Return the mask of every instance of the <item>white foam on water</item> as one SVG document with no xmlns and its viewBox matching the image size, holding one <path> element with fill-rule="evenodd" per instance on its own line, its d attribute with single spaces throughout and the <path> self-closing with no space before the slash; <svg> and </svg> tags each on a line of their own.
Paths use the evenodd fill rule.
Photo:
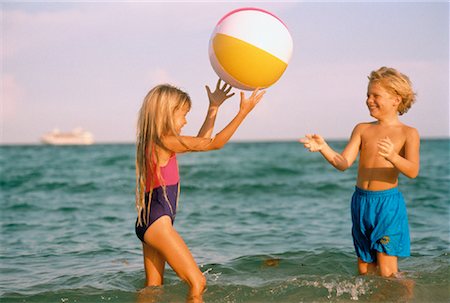
<svg viewBox="0 0 450 303">
<path fill-rule="evenodd" d="M 333 280 L 329 281 L 301 281 L 300 286 L 311 286 L 317 288 L 325 288 L 328 290 L 328 294 L 327 298 L 330 299 L 334 297 L 339 297 L 345 294 L 349 294 L 351 300 L 357 301 L 361 295 L 369 294 L 370 288 L 369 282 L 361 278 L 357 278 L 353 281 L 346 280 L 342 281 Z"/>
</svg>

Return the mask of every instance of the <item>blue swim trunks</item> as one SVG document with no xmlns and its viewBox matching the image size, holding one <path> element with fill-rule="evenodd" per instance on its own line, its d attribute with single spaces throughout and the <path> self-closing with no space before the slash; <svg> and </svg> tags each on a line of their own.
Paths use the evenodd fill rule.
<svg viewBox="0 0 450 303">
<path fill-rule="evenodd" d="M 410 256 L 410 239 L 406 206 L 401 192 L 396 188 L 380 191 L 367 191 L 356 187 L 351 201 L 352 229 L 352 233 L 355 250 L 358 257 L 363 261 L 369 263 L 376 262 L 376 253 L 381 252 L 391 256 L 406 257 Z"/>
</svg>

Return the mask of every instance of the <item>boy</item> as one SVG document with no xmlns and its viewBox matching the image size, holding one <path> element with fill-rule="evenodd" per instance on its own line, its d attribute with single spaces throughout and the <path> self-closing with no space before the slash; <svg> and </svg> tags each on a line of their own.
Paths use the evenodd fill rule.
<svg viewBox="0 0 450 303">
<path fill-rule="evenodd" d="M 358 257 L 358 269 L 360 274 L 377 272 L 384 277 L 394 276 L 398 271 L 397 257 L 406 257 L 410 255 L 410 242 L 406 207 L 402 195 L 397 188 L 399 172 L 410 178 L 415 178 L 419 171 L 419 153 L 420 139 L 417 130 L 400 122 L 398 116 L 404 114 L 416 99 L 409 78 L 405 75 L 392 68 L 382 67 L 370 74 L 366 103 L 371 116 L 377 121 L 356 125 L 344 150 L 340 154 L 333 150 L 320 135 L 310 134 L 299 141 L 310 151 L 315 152 L 319 151 L 328 162 L 336 168 L 343 171 L 350 167 L 360 152 L 358 171 L 355 191 L 352 197 L 351 205 L 352 221 L 352 233 L 355 250 Z"/>
</svg>

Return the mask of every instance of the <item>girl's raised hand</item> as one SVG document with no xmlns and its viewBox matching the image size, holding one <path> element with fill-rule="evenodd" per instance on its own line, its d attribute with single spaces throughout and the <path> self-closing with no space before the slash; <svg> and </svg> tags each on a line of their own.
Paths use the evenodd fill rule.
<svg viewBox="0 0 450 303">
<path fill-rule="evenodd" d="M 205 88 L 206 88 L 211 108 L 212 107 L 218 107 L 227 99 L 233 96 L 236 93 L 230 93 L 232 86 L 225 82 L 224 83 L 222 87 L 221 86 L 221 81 L 223 81 L 219 78 L 217 82 L 215 91 L 211 92 L 210 88 L 206 84 Z"/>
<path fill-rule="evenodd" d="M 240 108 L 240 112 L 247 114 L 251 111 L 262 98 L 266 91 L 262 91 L 261 92 L 259 88 L 256 88 L 252 93 L 250 97 L 247 100 L 243 91 L 241 91 L 240 95 L 241 99 Z"/>
</svg>

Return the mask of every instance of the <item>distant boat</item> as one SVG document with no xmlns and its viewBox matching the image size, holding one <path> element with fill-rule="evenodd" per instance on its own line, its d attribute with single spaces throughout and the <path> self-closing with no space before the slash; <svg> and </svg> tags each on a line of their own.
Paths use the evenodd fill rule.
<svg viewBox="0 0 450 303">
<path fill-rule="evenodd" d="M 91 133 L 80 128 L 77 128 L 69 132 L 62 132 L 55 128 L 53 131 L 42 136 L 41 141 L 43 144 L 56 145 L 90 145 L 94 143 L 93 135 Z"/>
</svg>

